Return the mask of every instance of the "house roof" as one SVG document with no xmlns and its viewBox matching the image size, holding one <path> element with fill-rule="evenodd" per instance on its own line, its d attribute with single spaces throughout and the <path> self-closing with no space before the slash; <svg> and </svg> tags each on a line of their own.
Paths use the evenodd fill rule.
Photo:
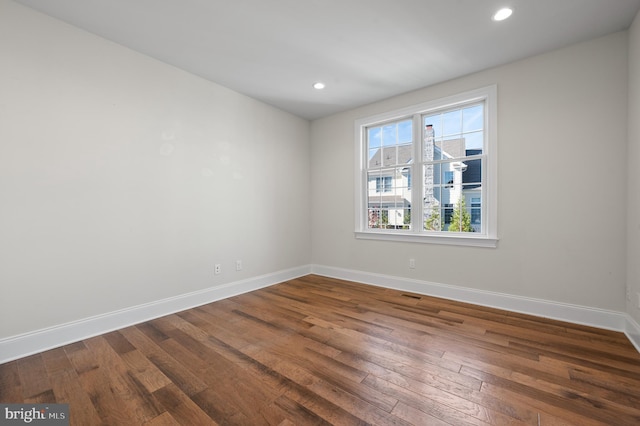
<svg viewBox="0 0 640 426">
<path fill-rule="evenodd" d="M 481 159 L 476 159 L 474 160 L 467 160 L 464 162 L 468 168 L 463 172 L 462 177 L 463 184 L 466 184 L 463 189 L 471 189 L 476 188 L 482 186 L 479 184 L 482 179 Z M 482 153 L 482 150 L 478 149 L 469 149 L 465 151 L 467 156 L 477 155 Z M 471 183 L 478 183 L 477 185 L 468 185 Z"/>
<path fill-rule="evenodd" d="M 403 145 L 393 146 L 379 148 L 369 160 L 369 168 L 375 168 L 388 166 L 392 167 L 400 165 L 410 164 L 413 156 L 413 146 L 409 145 Z M 465 138 L 458 138 L 435 142 L 434 150 L 438 153 L 437 157 L 441 156 L 447 158 L 458 158 L 467 155 L 475 155 L 482 150 L 468 150 L 464 151 L 465 143 Z M 470 154 L 471 151 L 475 154 Z"/>
<path fill-rule="evenodd" d="M 408 164 L 411 162 L 413 154 L 412 152 L 413 148 L 411 145 L 403 145 L 399 146 L 391 146 L 378 149 L 369 161 L 369 168 L 375 168 L 383 166 L 392 166 Z"/>
<path fill-rule="evenodd" d="M 413 151 L 411 145 L 403 145 L 401 146 L 394 146 L 378 149 L 369 161 L 369 167 L 374 169 L 379 167 L 403 165 L 411 163 Z M 482 177 L 482 165 L 480 159 L 463 161 L 467 168 L 463 172 L 462 177 L 462 181 L 465 185 L 465 189 L 473 189 L 481 186 L 480 184 Z M 464 139 L 455 139 L 457 140 L 445 141 L 445 148 L 451 148 L 455 155 L 450 155 L 447 151 L 443 154 L 448 157 L 457 157 L 462 155 L 461 149 L 464 147 Z M 466 156 L 478 155 L 482 153 L 482 149 L 468 149 L 464 151 Z M 439 150 L 438 146 L 434 149 Z"/>
</svg>

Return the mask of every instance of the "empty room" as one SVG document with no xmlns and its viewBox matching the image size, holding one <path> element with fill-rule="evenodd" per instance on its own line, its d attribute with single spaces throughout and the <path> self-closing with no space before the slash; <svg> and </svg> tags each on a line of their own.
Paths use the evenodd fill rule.
<svg viewBox="0 0 640 426">
<path fill-rule="evenodd" d="M 0 0 L 0 424 L 136 425 L 640 425 L 640 0 Z"/>
</svg>

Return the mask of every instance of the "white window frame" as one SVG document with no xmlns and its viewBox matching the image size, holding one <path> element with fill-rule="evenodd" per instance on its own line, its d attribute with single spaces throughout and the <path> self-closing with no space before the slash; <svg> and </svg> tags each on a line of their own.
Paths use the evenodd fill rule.
<svg viewBox="0 0 640 426">
<path fill-rule="evenodd" d="M 497 188 L 498 184 L 497 161 L 497 85 L 486 87 L 380 114 L 359 119 L 355 123 L 355 238 L 365 239 L 483 247 L 496 248 L 498 240 L 497 225 Z M 482 177 L 482 199 L 481 204 L 482 232 L 468 233 L 433 231 L 424 231 L 421 223 L 416 227 L 416 222 L 421 222 L 422 215 L 423 179 L 415 177 L 423 175 L 418 169 L 422 163 L 414 159 L 421 158 L 422 140 L 422 116 L 440 110 L 454 108 L 475 102 L 484 102 L 484 137 Z M 367 185 L 366 166 L 368 157 L 366 133 L 367 128 L 384 123 L 408 118 L 413 119 L 414 160 L 411 164 L 412 182 L 412 219 L 414 223 L 411 230 L 368 229 L 367 217 Z"/>
</svg>

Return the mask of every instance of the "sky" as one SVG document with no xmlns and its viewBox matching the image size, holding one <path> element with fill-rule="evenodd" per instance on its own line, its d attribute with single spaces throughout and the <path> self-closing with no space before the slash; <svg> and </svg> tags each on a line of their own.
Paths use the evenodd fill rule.
<svg viewBox="0 0 640 426">
<path fill-rule="evenodd" d="M 483 147 L 483 125 L 484 121 L 483 104 L 475 104 L 464 108 L 436 114 L 423 116 L 423 125 L 431 124 L 434 128 L 436 140 L 440 138 L 445 140 L 452 139 L 465 138 L 466 149 L 478 149 Z M 397 122 L 386 124 L 381 126 L 369 128 L 368 132 L 369 152 L 370 159 L 380 147 L 408 144 L 412 143 L 412 120 L 408 119 Z"/>
</svg>

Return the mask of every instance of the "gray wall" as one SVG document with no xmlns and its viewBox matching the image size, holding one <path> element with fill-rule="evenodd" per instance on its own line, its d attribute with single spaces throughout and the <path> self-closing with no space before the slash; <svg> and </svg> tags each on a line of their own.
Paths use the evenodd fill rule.
<svg viewBox="0 0 640 426">
<path fill-rule="evenodd" d="M 451 81 L 316 121 L 312 123 L 312 208 L 313 216 L 312 259 L 315 264 L 370 272 L 618 311 L 624 311 L 626 206 L 627 92 L 627 32 L 622 32 Z M 498 85 L 498 125 L 499 187 L 498 229 L 500 241 L 497 249 L 470 248 L 360 240 L 354 239 L 354 120 L 359 118 L 490 85 Z M 408 258 L 416 258 L 416 269 L 408 269 Z"/>
<path fill-rule="evenodd" d="M 309 198 L 309 122 L 10 2 L 2 0 L 0 4 L 0 259 L 0 338 L 6 337 L 268 273 L 310 263 Z M 235 272 L 235 259 L 243 260 L 244 271 Z M 214 263 L 222 263 L 222 274 L 213 275 Z"/>
<path fill-rule="evenodd" d="M 640 76 L 640 26 L 638 17 L 631 31 L 615 34 L 427 88 L 310 123 L 8 1 L 0 0 L 0 251 L 0 339 L 289 268 L 312 264 L 377 273 L 624 312 L 626 281 L 634 293 L 640 291 L 640 173 Z M 498 84 L 499 202 L 499 248 L 487 249 L 367 241 L 354 239 L 354 119 L 485 86 Z M 639 322 L 639 312 L 631 302 L 625 308 Z M 213 263 L 223 264 L 223 273 L 213 276 Z M 233 271 L 236 258 L 244 262 L 244 271 Z M 416 258 L 416 269 L 408 269 L 408 258 Z"/>
</svg>

